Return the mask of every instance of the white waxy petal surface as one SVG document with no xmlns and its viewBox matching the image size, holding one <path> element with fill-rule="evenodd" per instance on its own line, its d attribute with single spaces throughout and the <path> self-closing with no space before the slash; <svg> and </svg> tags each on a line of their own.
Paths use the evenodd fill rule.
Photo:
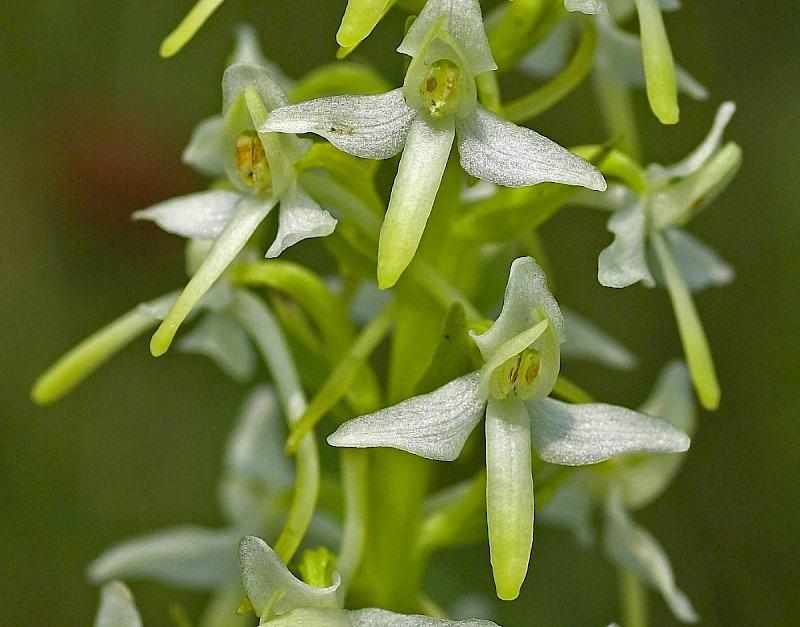
<svg viewBox="0 0 800 627">
<path fill-rule="evenodd" d="M 337 608 L 336 591 L 339 585 L 339 575 L 334 573 L 332 585 L 326 588 L 318 588 L 311 586 L 296 578 L 269 545 L 261 539 L 253 536 L 243 537 L 239 545 L 239 555 L 242 578 L 245 591 L 256 613 L 260 616 L 271 602 L 275 604 L 270 608 L 275 615 L 280 615 L 295 609 L 305 607 Z"/>
<path fill-rule="evenodd" d="M 735 270 L 712 249 L 682 229 L 672 228 L 665 231 L 666 239 L 672 249 L 674 256 L 691 291 L 696 292 L 709 287 L 727 285 L 735 279 Z"/>
<path fill-rule="evenodd" d="M 587 14 L 596 14 L 608 12 L 608 8 L 606 0 L 564 0 L 564 5 L 567 10 L 573 12 L 581 12 Z"/>
<path fill-rule="evenodd" d="M 219 236 L 233 214 L 241 195 L 235 192 L 222 190 L 210 190 L 171 199 L 134 213 L 132 217 L 137 220 L 146 220 L 154 222 L 164 231 L 183 237 L 198 239 L 214 239 Z"/>
<path fill-rule="evenodd" d="M 614 241 L 600 253 L 598 260 L 598 280 L 603 286 L 621 288 L 642 281 L 645 286 L 652 287 L 656 284 L 646 262 L 645 243 L 646 216 L 640 203 L 615 212 L 609 220 L 606 228 L 615 235 Z"/>
<path fill-rule="evenodd" d="M 519 126 L 503 119 L 478 105 L 470 116 L 457 122 L 458 146 L 462 168 L 473 176 L 509 187 L 527 186 L 547 181 L 581 186 L 598 191 L 606 190 L 606 182 L 603 176 L 593 165 L 549 139 L 527 128 Z"/>
<path fill-rule="evenodd" d="M 278 256 L 287 248 L 306 238 L 327 236 L 332 233 L 337 223 L 335 219 L 296 184 L 291 191 L 281 200 L 278 231 L 275 240 L 266 253 L 267 258 L 273 258 Z"/>
<path fill-rule="evenodd" d="M 200 122 L 193 131 L 188 145 L 182 154 L 182 161 L 203 173 L 216 178 L 224 176 L 225 170 L 221 153 L 223 119 L 221 115 L 214 115 Z"/>
<path fill-rule="evenodd" d="M 133 597 L 129 589 L 122 582 L 114 581 L 103 587 L 101 592 L 100 605 L 94 623 L 94 627 L 142 627 L 142 619 L 134 603 Z"/>
<path fill-rule="evenodd" d="M 367 608 L 349 612 L 350 623 L 352 627 L 498 627 L 493 621 L 474 619 L 457 621 L 418 615 L 411 615 L 399 614 L 382 609 L 374 608 Z"/>
<path fill-rule="evenodd" d="M 388 447 L 400 449 L 430 459 L 450 462 L 457 458 L 469 435 L 484 414 L 485 403 L 478 395 L 478 373 L 474 372 L 454 380 L 433 392 L 408 399 L 398 404 L 344 423 L 327 440 L 332 446 L 361 448 L 378 447 Z"/>
<path fill-rule="evenodd" d="M 324 137 L 340 150 L 359 157 L 375 159 L 386 159 L 401 151 L 411 123 L 417 112 L 406 105 L 400 88 L 384 94 L 364 96 L 345 95 L 322 98 L 280 108 L 271 112 L 266 122 L 258 131 L 263 132 L 302 133 L 310 132 Z"/>
<path fill-rule="evenodd" d="M 722 141 L 722 136 L 736 109 L 735 103 L 727 101 L 720 105 L 716 113 L 712 127 L 708 134 L 696 149 L 681 161 L 663 168 L 670 177 L 685 177 L 699 170 L 703 165 L 720 146 Z"/>
<path fill-rule="evenodd" d="M 593 464 L 629 451 L 654 452 L 681 452 L 689 449 L 690 441 L 688 436 L 665 421 L 622 407 L 598 403 L 572 405 L 548 398 L 538 401 L 526 403 L 531 416 L 532 439 L 534 447 L 542 459 L 551 463 L 573 466 Z"/>
</svg>

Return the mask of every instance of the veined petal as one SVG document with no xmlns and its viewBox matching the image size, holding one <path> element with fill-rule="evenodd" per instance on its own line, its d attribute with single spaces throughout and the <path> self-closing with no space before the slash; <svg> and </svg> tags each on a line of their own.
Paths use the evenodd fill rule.
<svg viewBox="0 0 800 627">
<path fill-rule="evenodd" d="M 208 590 L 238 581 L 238 570 L 236 549 L 242 534 L 238 529 L 209 529 L 193 526 L 185 526 L 161 531 L 128 540 L 108 550 L 90 565 L 88 574 L 92 581 L 99 582 L 117 578 L 155 580 L 174 586 L 195 590 Z"/>
<path fill-rule="evenodd" d="M 137 220 L 148 220 L 156 223 L 162 230 L 183 237 L 197 239 L 214 239 L 218 237 L 232 216 L 241 195 L 237 192 L 221 190 L 209 190 L 168 200 L 135 212 L 132 217 Z"/>
<path fill-rule="evenodd" d="M 641 280 L 645 286 L 652 287 L 656 284 L 647 264 L 645 250 L 646 217 L 641 203 L 645 201 L 615 212 L 608 221 L 607 227 L 615 236 L 614 241 L 600 253 L 598 260 L 598 280 L 602 286 L 619 288 L 626 287 Z"/>
<path fill-rule="evenodd" d="M 477 394 L 478 373 L 474 372 L 454 380 L 431 393 L 410 398 L 398 404 L 346 422 L 327 438 L 331 446 L 364 448 L 375 447 L 388 447 L 400 449 L 430 459 L 450 462 L 457 458 L 469 435 L 483 415 L 486 404 Z"/>
<path fill-rule="evenodd" d="M 522 257 L 515 260 L 511 265 L 501 313 L 494 324 L 484 333 L 473 337 L 484 359 L 488 360 L 502 344 L 531 328 L 543 320 L 541 312 L 545 313 L 555 328 L 560 341 L 564 341 L 565 335 L 563 318 L 558 304 L 548 289 L 546 276 L 532 257 Z"/>
<path fill-rule="evenodd" d="M 248 598 L 259 617 L 265 614 L 280 615 L 301 607 L 323 607 L 338 608 L 336 593 L 340 579 L 337 572 L 333 574 L 333 585 L 325 588 L 318 588 L 311 586 L 296 578 L 269 545 L 261 539 L 253 536 L 245 536 L 239 544 L 239 556 L 243 585 Z"/>
<path fill-rule="evenodd" d="M 683 229 L 671 228 L 665 231 L 666 239 L 672 249 L 677 263 L 691 291 L 697 292 L 709 287 L 727 285 L 734 280 L 735 270 L 712 249 Z"/>
<path fill-rule="evenodd" d="M 682 452 L 689 448 L 690 441 L 687 435 L 664 421 L 623 407 L 597 403 L 573 405 L 550 399 L 526 403 L 532 419 L 531 425 L 533 445 L 542 459 L 551 463 L 576 466 L 596 463 L 629 451 L 657 452 Z"/>
<path fill-rule="evenodd" d="M 581 12 L 585 14 L 592 14 L 607 13 L 608 11 L 607 0 L 564 0 L 564 5 L 567 10 L 571 12 Z"/>
<path fill-rule="evenodd" d="M 660 592 L 675 616 L 683 622 L 695 623 L 700 620 L 689 599 L 676 585 L 672 569 L 664 550 L 655 538 L 643 528 L 634 523 L 622 506 L 619 500 L 612 494 L 606 505 L 606 519 L 604 543 L 606 552 L 612 560 L 631 570 L 645 582 Z"/>
<path fill-rule="evenodd" d="M 409 29 L 405 37 L 397 49 L 400 53 L 415 57 L 426 44 L 430 30 L 441 17 L 445 16 L 446 20 L 442 28 L 460 44 L 470 65 L 469 69 L 473 77 L 487 71 L 496 70 L 497 66 L 493 59 L 484 28 L 480 5 L 477 0 L 429 0 Z"/>
<path fill-rule="evenodd" d="M 350 619 L 350 612 L 342 609 L 330 607 L 323 608 L 315 607 L 298 607 L 298 608 L 274 618 L 263 624 L 273 627 L 352 627 L 353 624 Z M 374 627 L 371 623 L 369 627 Z"/>
<path fill-rule="evenodd" d="M 490 399 L 487 406 L 486 419 L 486 463 L 487 473 L 486 502 L 489 543 L 492 567 L 498 597 L 505 600 L 511 600 L 517 597 L 526 575 L 533 541 L 534 497 L 531 464 L 531 437 L 530 418 L 523 402 L 515 399 L 496 400 Z"/>
<path fill-rule="evenodd" d="M 367 608 L 348 612 L 351 627 L 498 627 L 494 621 L 475 619 L 463 620 L 449 620 L 419 615 L 409 615 L 399 614 L 382 609 L 374 608 Z"/>
<path fill-rule="evenodd" d="M 152 355 L 158 356 L 167 351 L 179 326 L 198 302 L 229 265 L 245 245 L 255 230 L 275 204 L 275 199 L 270 196 L 265 198 L 245 197 L 239 202 L 235 212 L 220 235 L 215 241 L 211 250 L 201 266 L 191 279 L 163 322 L 152 338 L 150 346 Z"/>
<path fill-rule="evenodd" d="M 547 181 L 581 186 L 600 191 L 606 190 L 606 182 L 603 176 L 593 165 L 549 139 L 527 128 L 515 125 L 478 105 L 469 117 L 457 121 L 458 145 L 461 164 L 465 171 L 476 177 L 509 187 L 527 186 Z"/>
<path fill-rule="evenodd" d="M 142 627 L 142 619 L 135 605 L 133 596 L 128 588 L 122 582 L 112 581 L 103 587 L 98 612 L 95 618 L 94 627 Z"/>
<path fill-rule="evenodd" d="M 182 153 L 182 161 L 186 164 L 207 175 L 216 178 L 224 176 L 225 170 L 221 154 L 222 142 L 222 133 L 223 119 L 221 115 L 214 115 L 200 122 L 192 132 L 189 144 Z"/>
<path fill-rule="evenodd" d="M 379 237 L 377 276 L 379 286 L 383 289 L 393 286 L 413 258 L 420 241 L 437 193 L 451 149 L 454 136 L 454 130 L 452 117 L 433 124 L 420 115 L 412 122 L 392 189 L 389 203 Z"/>
<path fill-rule="evenodd" d="M 401 150 L 416 112 L 405 104 L 401 88 L 383 94 L 362 96 L 347 95 L 326 97 L 273 110 L 259 132 L 303 133 L 310 132 L 322 136 L 343 151 L 359 157 L 375 159 L 386 159 L 396 154 Z"/>
<path fill-rule="evenodd" d="M 278 256 L 287 248 L 306 238 L 327 236 L 332 233 L 337 223 L 335 219 L 305 192 L 299 185 L 295 185 L 282 199 L 280 204 L 279 223 L 277 236 L 265 255 L 270 259 Z"/>
</svg>

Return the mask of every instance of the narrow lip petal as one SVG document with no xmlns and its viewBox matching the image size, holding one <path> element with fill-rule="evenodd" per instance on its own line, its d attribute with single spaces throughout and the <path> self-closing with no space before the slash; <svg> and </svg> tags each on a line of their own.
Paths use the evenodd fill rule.
<svg viewBox="0 0 800 627">
<path fill-rule="evenodd" d="M 331 446 L 360 448 L 381 447 L 396 448 L 425 458 L 442 461 L 453 461 L 458 457 L 469 435 L 483 416 L 486 404 L 477 394 L 479 372 L 474 372 L 458 378 L 430 393 L 410 398 L 398 404 L 349 421 L 340 426 L 327 440 Z"/>
<path fill-rule="evenodd" d="M 542 459 L 551 463 L 573 466 L 585 465 L 600 462 L 625 452 L 682 452 L 689 449 L 690 441 L 688 435 L 662 420 L 622 407 L 598 403 L 572 405 L 548 398 L 538 401 L 526 403 L 532 419 L 531 425 L 533 445 Z"/>
<path fill-rule="evenodd" d="M 131 216 L 135 220 L 147 220 L 155 223 L 166 232 L 188 238 L 210 240 L 218 237 L 230 219 L 241 196 L 238 192 L 222 190 L 209 190 L 168 200 L 136 212 Z"/>
<path fill-rule="evenodd" d="M 401 87 L 384 94 L 363 96 L 359 95 L 347 95 L 326 97 L 276 109 L 272 111 L 264 124 L 259 128 L 259 132 L 303 133 L 310 132 L 321 136 L 343 151 L 362 158 L 385 159 L 397 154 L 402 148 L 412 121 L 418 112 L 405 104 Z"/>
<path fill-rule="evenodd" d="M 560 145 L 528 128 L 515 125 L 487 110 L 482 105 L 478 105 L 470 116 L 457 122 L 458 146 L 461 164 L 465 171 L 476 177 L 509 187 L 527 186 L 543 182 L 553 182 L 581 186 L 598 191 L 604 191 L 607 185 L 604 177 L 593 165 Z"/>
<path fill-rule="evenodd" d="M 338 573 L 334 573 L 332 586 L 319 588 L 308 585 L 293 575 L 271 547 L 263 540 L 254 536 L 242 537 L 239 547 L 239 557 L 243 584 L 247 595 L 256 612 L 260 616 L 269 604 L 274 603 L 271 609 L 277 616 L 301 607 L 325 607 L 338 608 L 336 594 L 340 581 Z M 276 599 L 276 593 L 282 591 L 283 595 Z"/>
</svg>

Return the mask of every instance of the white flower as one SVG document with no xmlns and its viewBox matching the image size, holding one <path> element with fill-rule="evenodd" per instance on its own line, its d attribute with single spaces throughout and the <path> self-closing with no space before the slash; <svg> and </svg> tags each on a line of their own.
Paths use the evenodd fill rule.
<svg viewBox="0 0 800 627">
<path fill-rule="evenodd" d="M 533 536 L 533 486 L 531 468 L 531 446 L 546 462 L 573 466 L 597 463 L 628 451 L 674 452 L 688 449 L 689 436 L 664 421 L 621 407 L 597 403 L 573 405 L 547 398 L 555 384 L 560 365 L 560 342 L 565 339 L 563 319 L 559 307 L 547 288 L 545 276 L 532 258 L 519 258 L 512 265 L 501 314 L 489 331 L 473 336 L 486 363 L 481 370 L 458 378 L 430 393 L 414 397 L 389 408 L 346 422 L 327 439 L 331 445 L 350 447 L 393 447 L 434 460 L 451 461 L 457 458 L 473 428 L 486 415 L 487 508 L 492 565 L 499 597 L 515 599 L 526 574 Z"/>
<path fill-rule="evenodd" d="M 550 181 L 602 190 L 607 186 L 603 177 L 595 167 L 559 145 L 529 129 L 508 122 L 477 103 L 475 76 L 496 69 L 487 41 L 477 0 L 429 0 L 397 50 L 412 57 L 403 88 L 372 96 L 345 95 L 318 99 L 273 110 L 259 130 L 295 133 L 312 132 L 322 136 L 343 151 L 363 158 L 384 159 L 403 152 L 380 236 L 378 255 L 378 284 L 383 288 L 392 287 L 413 257 L 426 225 L 454 140 L 457 144 L 462 168 L 475 177 L 510 187 L 525 186 Z"/>
</svg>

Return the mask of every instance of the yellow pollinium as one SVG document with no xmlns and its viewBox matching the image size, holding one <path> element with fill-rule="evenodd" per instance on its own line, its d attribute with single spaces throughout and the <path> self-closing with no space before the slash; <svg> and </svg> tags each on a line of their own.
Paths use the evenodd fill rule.
<svg viewBox="0 0 800 627">
<path fill-rule="evenodd" d="M 502 399 L 512 396 L 522 400 L 529 398 L 535 389 L 535 384 L 540 368 L 540 362 L 539 351 L 529 347 L 505 361 L 502 365 L 495 369 L 491 376 L 490 393 L 493 398 Z"/>
<path fill-rule="evenodd" d="M 462 91 L 459 87 L 461 72 L 458 66 L 448 59 L 441 59 L 429 65 L 429 72 L 419 87 L 419 94 L 424 106 L 428 109 L 432 117 L 437 118 L 454 113 L 458 105 Z"/>
<path fill-rule="evenodd" d="M 235 146 L 237 169 L 241 180 L 256 192 L 265 191 L 271 187 L 271 175 L 269 163 L 262 142 L 255 131 L 245 131 L 238 136 Z"/>
</svg>

